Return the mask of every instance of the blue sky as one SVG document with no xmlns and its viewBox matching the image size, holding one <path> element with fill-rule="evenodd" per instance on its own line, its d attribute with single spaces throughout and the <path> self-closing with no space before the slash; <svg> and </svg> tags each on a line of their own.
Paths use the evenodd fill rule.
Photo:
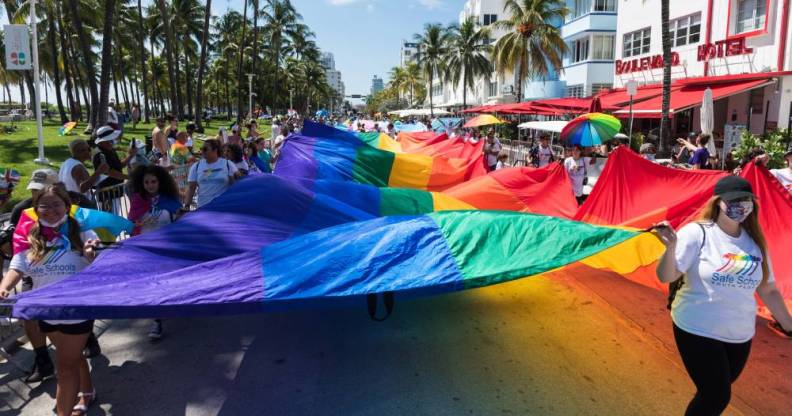
<svg viewBox="0 0 792 416">
<path fill-rule="evenodd" d="M 447 24 L 455 21 L 466 0 L 291 0 L 298 12 L 302 14 L 304 21 L 316 34 L 316 40 L 322 50 L 334 54 L 337 69 L 341 71 L 347 94 L 368 94 L 373 74 L 387 79 L 389 69 L 399 64 L 400 45 L 402 40 L 411 40 L 414 34 L 422 31 L 424 24 L 437 22 Z M 213 15 L 219 16 L 230 8 L 241 11 L 244 4 L 243 0 L 212 0 Z M 18 91 L 12 87 L 14 99 L 19 100 Z M 3 12 L 0 23 L 6 24 L 7 18 Z M 50 101 L 54 103 L 53 92 L 50 86 Z M 145 0 L 144 5 L 152 0 Z"/>
</svg>

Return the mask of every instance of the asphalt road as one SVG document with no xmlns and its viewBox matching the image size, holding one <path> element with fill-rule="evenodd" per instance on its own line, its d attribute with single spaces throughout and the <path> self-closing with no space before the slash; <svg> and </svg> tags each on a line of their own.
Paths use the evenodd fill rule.
<svg viewBox="0 0 792 416">
<path fill-rule="evenodd" d="M 565 273 L 526 279 L 493 287 L 423 299 L 397 302 L 393 317 L 380 324 L 369 320 L 363 304 L 358 308 L 292 311 L 257 315 L 170 320 L 165 323 L 166 337 L 156 344 L 148 343 L 146 321 L 111 321 L 100 340 L 105 354 L 91 363 L 100 403 L 90 415 L 520 415 L 681 415 L 694 390 L 676 354 L 663 294 L 608 275 Z M 760 326 L 747 370 L 736 385 L 728 415 L 787 415 L 792 404 L 791 342 L 774 336 Z M 7 362 L 0 364 L 0 415 L 49 415 L 54 404 L 54 382 L 29 387 L 17 379 L 22 375 Z M 33 359 L 29 350 L 18 351 L 15 358 L 28 362 Z"/>
</svg>

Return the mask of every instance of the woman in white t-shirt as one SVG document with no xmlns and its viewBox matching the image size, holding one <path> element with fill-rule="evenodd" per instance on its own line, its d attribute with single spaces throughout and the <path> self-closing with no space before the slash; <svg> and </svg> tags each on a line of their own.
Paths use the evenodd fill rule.
<svg viewBox="0 0 792 416">
<path fill-rule="evenodd" d="M 587 176 L 587 165 L 591 163 L 591 158 L 586 157 L 582 157 L 583 149 L 580 145 L 575 145 L 572 151 L 572 156 L 565 159 L 563 163 L 569 177 L 573 189 L 574 195 L 579 205 L 582 204 L 585 199 L 583 193 L 583 188 L 586 182 Z"/>
<path fill-rule="evenodd" d="M 745 179 L 735 176 L 728 176 L 717 182 L 713 197 L 702 211 L 702 221 L 684 226 L 676 233 L 665 223 L 655 228 L 666 249 L 656 269 L 659 280 L 666 283 L 674 282 L 684 274 L 682 287 L 676 292 L 671 308 L 674 336 L 683 362 L 698 392 L 688 405 L 686 415 L 720 415 L 729 403 L 732 383 L 738 378 L 748 358 L 756 323 L 756 293 L 777 319 L 778 331 L 792 336 L 792 318 L 774 281 L 767 252 L 766 242 L 758 221 L 758 206 L 750 184 Z"/>
<path fill-rule="evenodd" d="M 98 241 L 94 232 L 80 232 L 80 227 L 76 220 L 68 215 L 71 204 L 68 194 L 61 184 L 47 186 L 33 199 L 33 206 L 39 222 L 29 231 L 28 240 L 30 247 L 14 255 L 7 273 L 0 284 L 0 298 L 7 298 L 22 276 L 32 277 L 34 290 L 59 281 L 81 271 L 95 258 Z M 57 414 L 63 416 L 78 412 L 83 414 L 95 399 L 95 391 L 93 387 L 87 362 L 82 353 L 93 327 L 93 320 L 40 320 L 39 324 L 41 331 L 47 335 L 56 347 L 57 385 L 56 404 Z"/>
<path fill-rule="evenodd" d="M 203 159 L 193 164 L 188 175 L 188 182 L 189 186 L 184 204 L 183 211 L 188 211 L 194 196 L 196 197 L 198 207 L 202 207 L 226 191 L 234 181 L 238 171 L 234 164 L 226 159 L 220 157 L 221 145 L 217 140 L 211 139 L 205 141 L 202 148 Z"/>
</svg>

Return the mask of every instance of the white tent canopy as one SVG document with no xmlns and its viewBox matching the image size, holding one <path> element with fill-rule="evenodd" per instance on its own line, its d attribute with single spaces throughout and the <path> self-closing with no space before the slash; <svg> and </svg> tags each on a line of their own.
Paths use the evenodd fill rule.
<svg viewBox="0 0 792 416">
<path fill-rule="evenodd" d="M 411 109 L 392 111 L 387 114 L 391 115 L 395 115 L 399 117 L 427 116 L 430 116 L 432 113 L 431 109 Z M 452 113 L 442 109 L 435 108 L 433 112 L 435 116 L 442 115 L 447 115 Z"/>
<path fill-rule="evenodd" d="M 568 121 L 556 120 L 552 120 L 550 121 L 534 121 L 523 123 L 517 126 L 520 129 L 525 129 L 547 131 L 551 132 L 560 133 L 565 126 L 569 123 Z"/>
</svg>

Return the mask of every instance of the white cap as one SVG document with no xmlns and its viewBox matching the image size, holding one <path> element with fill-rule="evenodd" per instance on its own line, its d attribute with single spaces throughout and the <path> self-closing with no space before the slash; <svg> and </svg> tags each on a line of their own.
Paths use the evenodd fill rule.
<svg viewBox="0 0 792 416">
<path fill-rule="evenodd" d="M 31 174 L 31 178 L 27 186 L 27 190 L 43 190 L 46 186 L 54 184 L 58 182 L 58 174 L 54 170 L 50 169 L 38 169 Z"/>
</svg>

